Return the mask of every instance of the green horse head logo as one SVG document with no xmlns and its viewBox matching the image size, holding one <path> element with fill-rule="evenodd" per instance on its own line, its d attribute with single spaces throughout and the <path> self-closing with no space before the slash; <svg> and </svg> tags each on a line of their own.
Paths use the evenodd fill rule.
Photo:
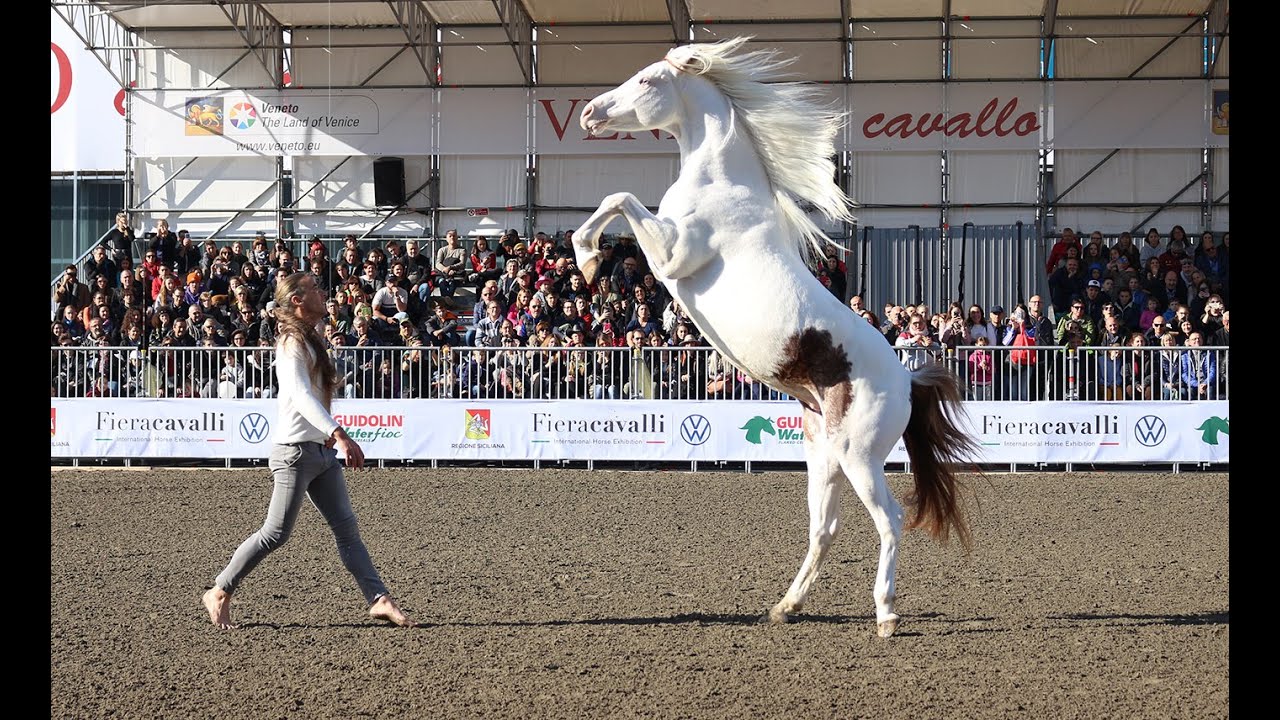
<svg viewBox="0 0 1280 720">
<path fill-rule="evenodd" d="M 761 433 L 764 432 L 776 436 L 776 432 L 772 420 L 761 416 L 755 416 L 739 429 L 747 431 L 745 438 L 749 443 L 760 445 L 762 442 Z"/>
<path fill-rule="evenodd" d="M 1221 418 L 1216 416 L 1212 416 L 1204 421 L 1197 429 L 1202 432 L 1202 441 L 1210 445 L 1219 445 L 1218 436 L 1219 432 L 1229 435 L 1229 422 L 1227 418 Z"/>
</svg>

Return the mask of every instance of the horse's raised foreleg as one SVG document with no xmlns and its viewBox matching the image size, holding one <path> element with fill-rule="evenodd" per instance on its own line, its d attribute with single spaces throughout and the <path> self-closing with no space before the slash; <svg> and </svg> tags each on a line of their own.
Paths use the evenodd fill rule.
<svg viewBox="0 0 1280 720">
<path fill-rule="evenodd" d="M 804 441 L 808 477 L 809 547 L 798 574 L 785 595 L 769 612 L 768 619 L 776 624 L 786 622 L 790 614 L 801 610 L 819 571 L 824 558 L 839 530 L 841 475 L 840 466 L 827 437 L 821 415 L 806 408 L 803 415 Z"/>
<path fill-rule="evenodd" d="M 676 222 L 653 215 L 633 194 L 624 192 L 607 196 L 596 213 L 582 227 L 597 231 L 594 236 L 581 238 L 575 233 L 575 246 L 580 257 L 579 268 L 587 275 L 582 259 L 585 253 L 588 263 L 592 258 L 589 253 L 594 253 L 599 232 L 614 217 L 621 215 L 629 224 L 655 276 L 662 280 L 672 280 L 688 276 L 700 268 L 712 255 L 709 248 L 695 248 L 693 240 Z M 596 215 L 607 216 L 598 226 L 592 222 Z"/>
<path fill-rule="evenodd" d="M 573 244 L 577 268 L 582 272 L 587 285 L 591 286 L 595 281 L 599 266 L 599 257 L 598 240 L 606 226 L 620 214 L 619 209 L 610 200 L 613 196 L 608 196 L 598 208 L 574 233 Z"/>
</svg>

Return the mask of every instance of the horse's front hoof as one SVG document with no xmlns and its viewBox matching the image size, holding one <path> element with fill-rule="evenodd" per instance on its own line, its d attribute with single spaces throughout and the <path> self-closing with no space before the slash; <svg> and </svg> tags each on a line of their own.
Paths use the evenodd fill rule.
<svg viewBox="0 0 1280 720">
<path fill-rule="evenodd" d="M 879 637 L 886 638 L 893 636 L 897 629 L 901 618 L 897 614 L 893 614 L 878 622 L 877 628 Z"/>
<path fill-rule="evenodd" d="M 600 265 L 600 259 L 598 254 L 594 253 L 586 257 L 585 261 L 579 266 L 579 270 L 582 272 L 584 281 L 587 287 L 591 287 L 595 281 Z"/>
</svg>

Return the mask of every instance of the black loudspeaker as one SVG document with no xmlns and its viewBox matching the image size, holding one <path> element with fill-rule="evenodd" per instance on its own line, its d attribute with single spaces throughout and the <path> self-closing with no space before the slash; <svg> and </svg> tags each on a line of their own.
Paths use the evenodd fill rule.
<svg viewBox="0 0 1280 720">
<path fill-rule="evenodd" d="M 393 207 L 403 205 L 405 201 L 404 180 L 404 159 L 399 157 L 379 157 L 373 161 L 375 205 L 381 207 Z"/>
</svg>

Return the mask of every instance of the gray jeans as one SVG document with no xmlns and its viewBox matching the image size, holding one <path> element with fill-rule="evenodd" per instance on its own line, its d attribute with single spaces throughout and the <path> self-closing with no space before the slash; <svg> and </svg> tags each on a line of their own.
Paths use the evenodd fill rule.
<svg viewBox="0 0 1280 720">
<path fill-rule="evenodd" d="M 274 487 L 266 519 L 262 527 L 239 546 L 228 565 L 216 579 L 216 585 L 228 593 L 234 593 L 241 581 L 270 553 L 288 540 L 305 496 L 309 497 L 333 531 L 341 560 L 356 580 L 368 604 L 387 592 L 360 536 L 336 451 L 317 443 L 307 442 L 287 445 L 274 445 L 268 462 L 273 474 Z"/>
</svg>

